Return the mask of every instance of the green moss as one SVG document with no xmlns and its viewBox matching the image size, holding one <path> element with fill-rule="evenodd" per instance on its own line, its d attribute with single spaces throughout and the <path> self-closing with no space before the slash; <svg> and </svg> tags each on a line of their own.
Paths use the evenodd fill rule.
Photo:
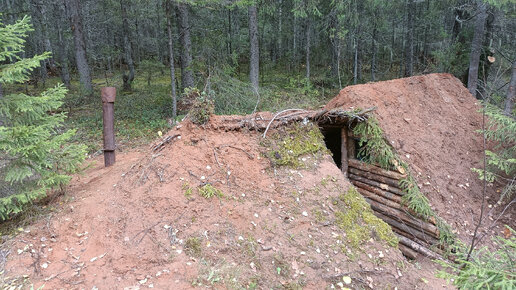
<svg viewBox="0 0 516 290">
<path fill-rule="evenodd" d="M 441 243 L 452 244 L 455 238 L 450 227 L 440 218 L 436 214 L 431 208 L 428 200 L 420 190 L 415 179 L 410 172 L 409 167 L 406 163 L 402 161 L 392 148 L 383 135 L 383 131 L 379 125 L 378 120 L 372 116 L 365 122 L 358 123 L 353 129 L 353 133 L 360 137 L 359 145 L 363 147 L 358 151 L 358 156 L 365 161 L 371 164 L 377 165 L 385 169 L 389 170 L 401 168 L 407 173 L 407 177 L 401 180 L 399 184 L 404 194 L 403 201 L 406 206 L 422 218 L 426 220 L 433 217 L 438 221 L 437 226 L 440 232 L 440 239 Z"/>
<path fill-rule="evenodd" d="M 205 198 L 208 199 L 215 196 L 220 197 L 224 197 L 224 193 L 223 192 L 212 185 L 211 184 L 207 184 L 202 186 L 198 188 L 199 195 L 200 195 Z"/>
<path fill-rule="evenodd" d="M 353 186 L 345 193 L 340 195 L 338 201 L 334 201 L 334 204 L 338 206 L 339 210 L 335 212 L 336 220 L 336 224 L 346 232 L 346 236 L 352 247 L 357 247 L 362 243 L 373 237 L 373 233 L 381 240 L 386 242 L 391 246 L 396 246 L 398 241 L 391 229 L 390 226 L 374 215 L 369 205 Z"/>
<path fill-rule="evenodd" d="M 286 128 L 280 128 L 277 132 L 270 134 L 263 144 L 269 150 L 266 154 L 274 166 L 287 166 L 295 168 L 301 168 L 305 167 L 301 159 L 302 156 L 307 155 L 315 155 L 317 153 L 327 153 L 328 151 L 325 145 L 323 136 L 318 127 L 311 123 L 305 125 L 301 123 L 296 123 Z"/>
</svg>

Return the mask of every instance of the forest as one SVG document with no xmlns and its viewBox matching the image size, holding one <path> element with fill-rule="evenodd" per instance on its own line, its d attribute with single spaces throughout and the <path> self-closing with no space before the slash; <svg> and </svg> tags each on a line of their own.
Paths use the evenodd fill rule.
<svg viewBox="0 0 516 290">
<path fill-rule="evenodd" d="M 276 1 L 152 1 L 50 1 L 39 0 L 21 1 L 5 0 L 0 2 L 0 9 L 4 23 L 10 23 L 29 15 L 34 29 L 28 34 L 25 55 L 30 56 L 49 52 L 53 53 L 40 68 L 32 73 L 30 83 L 45 86 L 48 79 L 58 75 L 67 87 L 80 88 L 81 98 L 93 92 L 96 79 L 109 81 L 116 74 L 116 81 L 122 80 L 124 90 L 131 91 L 135 77 L 146 78 L 150 84 L 155 73 L 158 78 L 166 73 L 171 80 L 169 95 L 180 100 L 187 88 L 207 89 L 215 94 L 216 109 L 220 112 L 249 112 L 254 106 L 257 96 L 250 94 L 263 87 L 266 96 L 286 87 L 302 87 L 308 95 L 316 89 L 323 96 L 349 85 L 397 78 L 433 72 L 448 72 L 461 79 L 470 91 L 498 96 L 497 102 L 504 102 L 514 59 L 515 7 L 513 1 L 385 1 L 379 0 L 357 1 L 318 1 L 314 0 Z M 253 88 L 243 95 L 239 89 L 248 84 Z M 168 113 L 171 117 L 176 114 L 173 104 Z M 510 111 L 512 101 L 508 99 L 505 108 Z"/>
<path fill-rule="evenodd" d="M 508 289 L 515 287 L 516 210 L 516 0 L 0 0 L 0 285 L 4 287 L 57 288 L 83 286 L 93 289 L 135 287 L 170 289 L 205 287 L 240 289 L 312 289 L 320 287 L 350 289 L 446 287 Z M 107 87 L 116 87 L 113 148 L 103 145 L 103 91 Z M 106 152 L 110 150 L 114 167 L 101 164 Z"/>
</svg>

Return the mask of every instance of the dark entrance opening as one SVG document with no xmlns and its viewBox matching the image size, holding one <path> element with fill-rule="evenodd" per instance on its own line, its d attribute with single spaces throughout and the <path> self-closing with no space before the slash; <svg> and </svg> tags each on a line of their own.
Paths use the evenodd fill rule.
<svg viewBox="0 0 516 290">
<path fill-rule="evenodd" d="M 342 170 L 342 150 L 341 152 L 342 141 L 341 134 L 342 128 L 338 127 L 322 127 L 321 131 L 323 135 L 326 146 L 331 152 L 335 163 Z"/>
</svg>

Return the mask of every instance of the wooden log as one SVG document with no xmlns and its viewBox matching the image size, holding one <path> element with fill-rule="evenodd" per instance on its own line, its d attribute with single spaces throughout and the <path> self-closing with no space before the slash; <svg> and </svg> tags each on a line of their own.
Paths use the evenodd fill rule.
<svg viewBox="0 0 516 290">
<path fill-rule="evenodd" d="M 350 173 L 349 175 L 349 179 L 353 181 L 359 181 L 364 183 L 392 193 L 396 194 L 401 197 L 405 194 L 401 189 L 394 187 L 375 181 Z"/>
<path fill-rule="evenodd" d="M 358 192 L 365 197 L 370 199 L 383 205 L 393 209 L 402 210 L 402 208 L 401 204 L 388 199 L 386 199 L 376 194 L 364 189 L 357 187 Z"/>
<path fill-rule="evenodd" d="M 403 254 L 404 255 L 410 259 L 414 260 L 417 258 L 418 254 L 417 252 L 406 246 L 400 243 L 399 242 L 398 247 Z"/>
<path fill-rule="evenodd" d="M 380 175 L 376 174 L 366 171 L 350 167 L 349 170 L 350 173 L 375 181 L 394 187 L 399 187 L 399 180 L 397 180 Z"/>
<path fill-rule="evenodd" d="M 398 235 L 399 242 L 403 245 L 407 246 L 415 251 L 420 253 L 429 258 L 434 259 L 444 260 L 441 255 L 440 255 L 433 251 L 403 236 Z"/>
<path fill-rule="evenodd" d="M 349 166 L 349 160 L 356 160 L 356 154 L 355 141 L 353 138 L 349 137 L 347 139 L 347 145 L 348 163 L 348 168 Z M 353 130 L 348 130 L 348 135 L 351 131 Z"/>
<path fill-rule="evenodd" d="M 347 143 L 348 139 L 347 134 L 347 128 L 342 126 L 341 131 L 341 169 L 342 173 L 346 176 L 348 175 L 348 160 Z"/>
<path fill-rule="evenodd" d="M 352 182 L 357 188 L 361 188 L 368 191 L 373 193 L 378 196 L 381 196 L 382 198 L 390 200 L 397 203 L 401 206 L 402 201 L 401 197 L 397 195 L 390 192 L 385 191 L 373 186 L 371 186 L 362 182 L 354 180 L 352 180 Z"/>
<path fill-rule="evenodd" d="M 414 228 L 410 226 L 405 223 L 399 222 L 379 212 L 375 211 L 373 213 L 378 217 L 393 227 L 394 227 L 408 234 L 428 243 L 430 245 L 434 245 L 440 243 L 437 239 L 422 231 Z"/>
<path fill-rule="evenodd" d="M 396 220 L 397 219 L 400 223 L 404 223 L 408 226 L 412 227 L 416 230 L 423 231 L 428 234 L 437 239 L 439 239 L 439 230 L 433 225 L 429 223 L 424 222 L 413 217 L 401 211 L 388 207 L 370 199 L 367 200 L 371 206 L 373 210 L 378 211 L 387 216 Z"/>
<path fill-rule="evenodd" d="M 398 172 L 388 170 L 360 161 L 356 159 L 350 159 L 349 162 L 349 166 L 355 168 L 370 172 L 377 174 L 397 180 L 398 180 L 402 179 L 406 177 L 406 175 L 398 173 Z"/>
</svg>

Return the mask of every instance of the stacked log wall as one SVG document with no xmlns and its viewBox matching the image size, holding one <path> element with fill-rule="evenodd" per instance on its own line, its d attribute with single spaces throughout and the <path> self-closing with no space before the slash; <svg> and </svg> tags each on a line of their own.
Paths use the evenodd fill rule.
<svg viewBox="0 0 516 290">
<path fill-rule="evenodd" d="M 434 220 L 423 220 L 405 206 L 402 198 L 404 194 L 399 185 L 400 180 L 407 176 L 396 171 L 390 171 L 361 161 L 353 158 L 355 156 L 348 156 L 348 177 L 351 182 L 366 199 L 376 215 L 391 226 L 393 230 L 398 236 L 400 240 L 400 249 L 408 258 L 416 258 L 418 254 L 433 258 L 440 258 L 439 241 L 440 232 L 436 225 Z"/>
</svg>

